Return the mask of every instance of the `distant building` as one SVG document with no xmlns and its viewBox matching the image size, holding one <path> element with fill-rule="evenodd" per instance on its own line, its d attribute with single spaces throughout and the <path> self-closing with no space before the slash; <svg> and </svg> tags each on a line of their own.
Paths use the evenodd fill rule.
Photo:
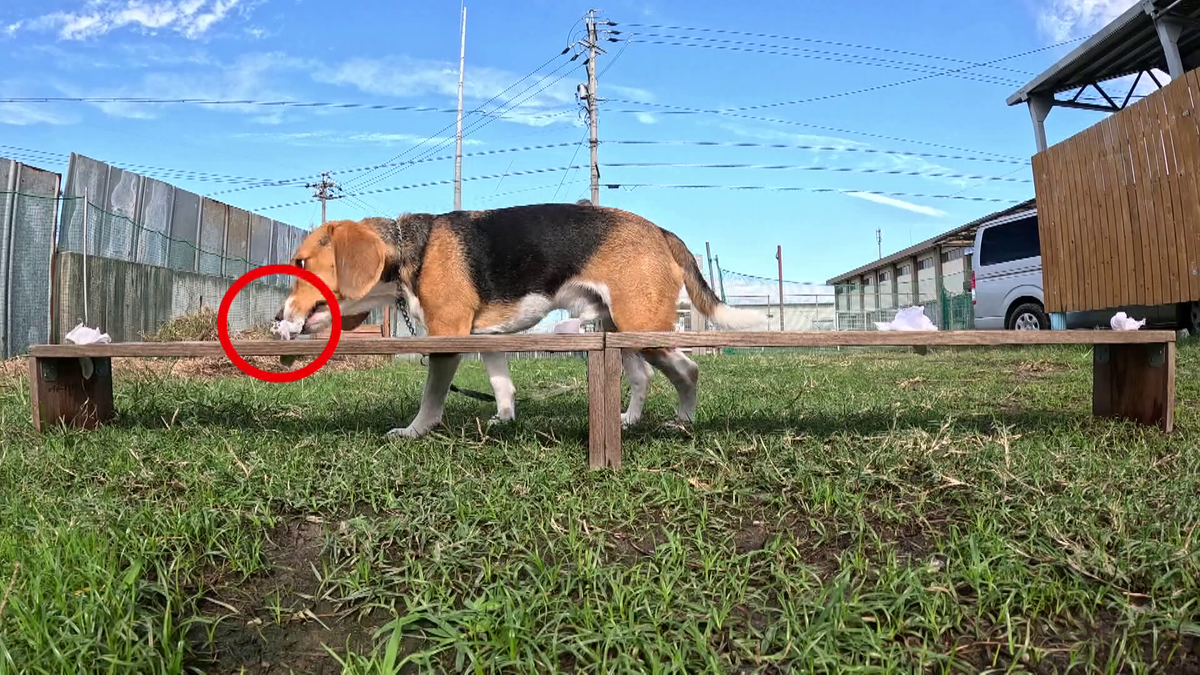
<svg viewBox="0 0 1200 675">
<path fill-rule="evenodd" d="M 898 309 L 915 305 L 927 305 L 926 315 L 941 327 L 943 322 L 941 309 L 943 302 L 970 291 L 971 254 L 976 231 L 980 225 L 1012 213 L 1035 208 L 1035 200 L 1030 200 L 980 218 L 910 247 L 831 278 L 828 282 L 835 290 L 839 329 L 872 329 L 874 321 L 889 321 Z"/>
</svg>

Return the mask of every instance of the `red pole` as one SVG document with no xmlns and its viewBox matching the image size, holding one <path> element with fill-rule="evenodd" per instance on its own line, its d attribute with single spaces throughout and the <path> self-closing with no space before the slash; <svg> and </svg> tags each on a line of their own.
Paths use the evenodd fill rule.
<svg viewBox="0 0 1200 675">
<path fill-rule="evenodd" d="M 779 281 L 779 299 L 780 321 L 780 326 L 781 332 L 785 330 L 784 323 L 784 310 L 783 287 L 782 249 L 781 245 L 777 245 L 777 253 Z"/>
</svg>

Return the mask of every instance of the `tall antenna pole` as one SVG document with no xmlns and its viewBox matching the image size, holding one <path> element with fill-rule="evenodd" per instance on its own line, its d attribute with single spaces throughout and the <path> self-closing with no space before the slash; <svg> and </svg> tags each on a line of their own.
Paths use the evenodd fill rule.
<svg viewBox="0 0 1200 675">
<path fill-rule="evenodd" d="M 461 28 L 460 63 L 460 68 L 458 86 L 458 99 L 457 120 L 454 195 L 454 211 L 462 211 L 462 153 L 463 131 L 463 101 L 465 57 L 465 36 L 467 11 L 464 3 L 462 7 Z"/>
<path fill-rule="evenodd" d="M 877 228 L 876 233 L 877 237 L 878 257 L 880 259 L 882 259 L 882 242 L 881 229 Z"/>
<path fill-rule="evenodd" d="M 588 108 L 590 131 L 591 196 L 592 206 L 599 206 L 598 130 L 598 118 L 596 62 L 599 51 L 595 10 L 589 10 L 586 19 L 589 55 L 587 63 L 588 85 Z"/>
</svg>

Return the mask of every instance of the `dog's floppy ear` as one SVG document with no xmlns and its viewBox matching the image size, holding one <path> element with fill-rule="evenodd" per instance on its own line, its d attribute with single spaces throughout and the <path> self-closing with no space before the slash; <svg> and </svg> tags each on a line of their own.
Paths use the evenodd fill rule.
<svg viewBox="0 0 1200 675">
<path fill-rule="evenodd" d="M 386 246 L 380 236 L 369 227 L 358 222 L 345 222 L 337 225 L 331 234 L 331 240 L 334 253 L 339 292 L 347 299 L 354 300 L 364 297 L 380 279 L 386 262 Z"/>
</svg>

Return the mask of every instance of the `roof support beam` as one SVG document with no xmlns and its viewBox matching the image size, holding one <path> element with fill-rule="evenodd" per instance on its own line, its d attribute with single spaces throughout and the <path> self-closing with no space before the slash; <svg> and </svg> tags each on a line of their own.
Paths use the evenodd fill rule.
<svg viewBox="0 0 1200 675">
<path fill-rule="evenodd" d="M 1034 129 L 1037 152 L 1043 152 L 1048 148 L 1044 123 L 1054 104 L 1053 96 L 1036 95 L 1030 97 L 1027 103 Z"/>
<path fill-rule="evenodd" d="M 1154 23 L 1161 43 L 1168 66 L 1168 72 L 1173 80 L 1184 76 L 1185 72 L 1178 46 L 1178 40 L 1183 28 L 1183 23 L 1173 17 L 1165 16 L 1156 19 Z"/>
</svg>

